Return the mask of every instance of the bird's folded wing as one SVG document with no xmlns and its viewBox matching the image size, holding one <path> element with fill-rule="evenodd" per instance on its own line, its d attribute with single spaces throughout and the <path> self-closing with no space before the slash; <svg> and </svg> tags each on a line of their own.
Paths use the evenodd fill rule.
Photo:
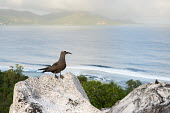
<svg viewBox="0 0 170 113">
<path fill-rule="evenodd" d="M 56 62 L 51 66 L 58 65 L 58 62 Z"/>
<path fill-rule="evenodd" d="M 52 66 L 48 68 L 49 73 L 50 72 L 57 71 L 58 69 L 58 65 L 52 65 Z"/>
</svg>

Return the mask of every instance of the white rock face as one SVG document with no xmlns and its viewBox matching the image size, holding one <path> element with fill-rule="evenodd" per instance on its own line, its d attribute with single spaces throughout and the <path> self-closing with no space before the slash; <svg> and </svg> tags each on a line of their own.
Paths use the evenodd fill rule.
<svg viewBox="0 0 170 113">
<path fill-rule="evenodd" d="M 38 78 L 28 78 L 27 80 L 19 82 L 16 84 L 14 90 L 13 103 L 10 108 L 10 113 L 101 113 L 101 111 L 91 105 L 86 94 L 83 89 L 78 80 L 73 74 L 69 73 L 68 73 L 64 75 L 63 74 L 64 78 L 62 79 L 60 78 L 58 79 L 53 76 L 46 75 Z"/>
<path fill-rule="evenodd" d="M 154 84 L 156 83 L 150 83 L 142 85 L 135 89 L 128 95 L 114 106 L 113 106 L 109 112 L 110 113 L 170 113 L 170 84 L 164 83 Z"/>
</svg>

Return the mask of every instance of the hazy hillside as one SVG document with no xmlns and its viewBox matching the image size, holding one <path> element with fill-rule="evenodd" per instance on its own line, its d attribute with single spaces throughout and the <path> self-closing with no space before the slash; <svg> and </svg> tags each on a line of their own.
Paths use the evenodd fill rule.
<svg viewBox="0 0 170 113">
<path fill-rule="evenodd" d="M 34 24 L 51 25 L 107 25 L 116 24 L 120 24 L 120 22 L 111 20 L 97 15 L 90 14 L 86 12 L 64 12 L 66 11 L 60 12 L 52 13 L 44 15 L 38 15 L 31 12 L 25 11 L 20 11 L 8 9 L 0 9 L 0 24 L 5 24 L 9 25 L 14 24 Z"/>
<path fill-rule="evenodd" d="M 69 14 L 59 18 L 53 19 L 52 23 L 57 24 L 72 25 L 105 25 L 114 24 L 118 24 L 118 22 L 114 22 L 111 20 L 98 16 L 85 13 L 72 13 L 70 14 Z"/>
<path fill-rule="evenodd" d="M 36 24 L 40 22 L 41 20 L 41 18 L 39 17 L 40 16 L 33 13 L 26 11 L 19 11 L 8 9 L 0 9 L 0 23 L 7 24 Z"/>
</svg>

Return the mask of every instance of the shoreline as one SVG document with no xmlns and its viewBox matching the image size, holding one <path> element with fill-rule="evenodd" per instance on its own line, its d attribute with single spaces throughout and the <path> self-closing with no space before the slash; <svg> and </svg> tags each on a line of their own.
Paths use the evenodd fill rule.
<svg viewBox="0 0 170 113">
<path fill-rule="evenodd" d="M 63 72 L 62 70 L 62 74 L 67 73 L 65 72 L 70 72 L 76 75 L 76 76 L 81 75 L 85 76 L 91 80 L 97 80 L 102 82 L 106 82 L 107 83 L 113 81 L 124 87 L 126 82 L 127 81 L 131 79 L 135 80 L 139 80 L 143 83 L 146 83 L 153 82 L 157 79 L 162 82 L 166 82 L 170 83 L 170 77 L 166 76 L 155 75 L 151 75 L 147 73 L 137 72 L 130 70 L 117 69 L 109 67 L 99 66 L 101 67 L 89 66 L 73 66 L 71 67 L 67 67 Z M 51 73 L 41 73 L 41 71 L 38 71 L 38 68 L 40 68 L 43 66 L 38 67 L 38 66 L 27 67 L 23 66 L 24 67 L 23 72 L 23 74 L 29 77 L 39 77 L 43 75 L 55 75 Z M 0 66 L 0 70 L 2 71 L 6 71 L 7 70 L 11 68 L 7 66 Z"/>
</svg>

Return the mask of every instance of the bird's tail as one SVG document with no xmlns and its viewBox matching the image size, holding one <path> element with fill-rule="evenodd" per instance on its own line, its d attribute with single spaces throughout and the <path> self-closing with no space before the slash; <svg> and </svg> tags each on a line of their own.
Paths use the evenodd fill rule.
<svg viewBox="0 0 170 113">
<path fill-rule="evenodd" d="M 37 70 L 45 70 L 41 73 L 47 72 L 47 69 L 50 67 L 45 67 L 47 68 L 42 68 Z"/>
</svg>

